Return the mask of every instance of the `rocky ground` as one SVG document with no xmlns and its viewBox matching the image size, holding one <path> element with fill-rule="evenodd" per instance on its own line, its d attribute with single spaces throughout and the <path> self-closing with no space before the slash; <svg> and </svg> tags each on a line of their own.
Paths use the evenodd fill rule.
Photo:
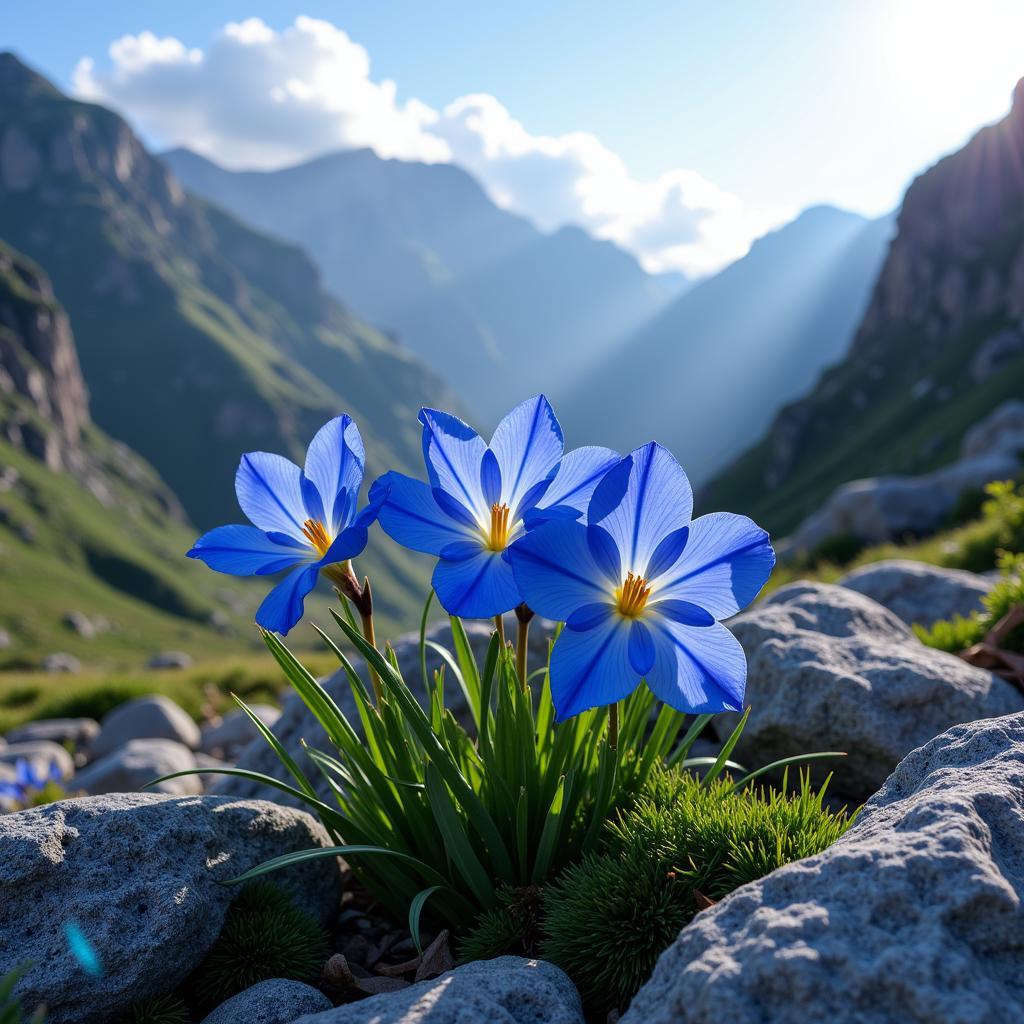
<svg viewBox="0 0 1024 1024">
<path fill-rule="evenodd" d="M 921 644 L 907 625 L 974 610 L 989 586 L 984 577 L 892 561 L 856 571 L 836 584 L 796 583 L 778 590 L 731 624 L 747 651 L 752 715 L 735 757 L 750 767 L 810 749 L 846 750 L 849 757 L 834 767 L 833 791 L 853 803 L 868 801 L 852 829 L 830 849 L 745 886 L 698 915 L 666 952 L 622 1022 L 717 1021 L 967 1022 L 1024 1019 L 1022 886 L 1024 871 L 1024 695 L 1002 678 Z M 0 975 L 26 959 L 34 964 L 20 986 L 27 1005 L 46 1000 L 52 1023 L 112 1021 L 140 998 L 168 993 L 197 967 L 219 933 L 233 892 L 219 883 L 272 856 L 330 841 L 315 819 L 244 780 L 224 776 L 204 794 L 197 776 L 161 784 L 148 794 L 129 794 L 161 772 L 234 763 L 275 774 L 278 766 L 243 716 L 201 728 L 167 698 L 147 697 L 116 708 L 100 723 L 80 719 L 32 723 L 9 734 L 0 750 L 0 772 L 24 756 L 43 769 L 56 761 L 69 789 L 92 795 L 0 817 L 0 935 L 19 937 L 0 946 Z M 568 978 L 551 964 L 511 957 L 454 967 L 444 932 L 417 958 L 407 935 L 372 916 L 330 858 L 279 875 L 307 912 L 332 924 L 332 949 L 319 987 L 273 979 L 241 993 L 210 1013 L 207 1024 L 238 1021 L 312 1024 L 484 1022 L 583 1022 L 580 998 Z M 264 706 L 258 712 L 297 757 L 323 737 L 300 701 L 288 699 L 282 712 Z M 68 953 L 62 922 L 70 909 L 106 969 L 90 976 Z M 397 644 L 399 662 L 413 680 L 419 671 L 415 637 Z M 548 631 L 533 629 L 534 659 L 543 656 Z M 343 706 L 347 688 L 337 676 L 326 685 Z M 489 629 L 483 623 L 471 633 L 475 647 L 485 644 Z M 431 634 L 445 644 L 444 627 Z"/>
</svg>

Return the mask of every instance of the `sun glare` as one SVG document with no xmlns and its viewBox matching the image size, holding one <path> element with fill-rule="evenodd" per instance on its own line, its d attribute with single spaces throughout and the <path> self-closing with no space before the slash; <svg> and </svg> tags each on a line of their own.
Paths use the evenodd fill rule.
<svg viewBox="0 0 1024 1024">
<path fill-rule="evenodd" d="M 880 55 L 885 73 L 889 76 L 893 101 L 906 107 L 920 121 L 976 125 L 999 118 L 1007 110 L 1013 86 L 1024 74 L 1024 3 L 1017 0 L 893 0 L 885 5 L 881 26 Z"/>
</svg>

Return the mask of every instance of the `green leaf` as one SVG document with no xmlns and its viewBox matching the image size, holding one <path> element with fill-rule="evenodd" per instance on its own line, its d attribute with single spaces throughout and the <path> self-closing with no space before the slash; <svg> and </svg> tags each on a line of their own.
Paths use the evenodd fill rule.
<svg viewBox="0 0 1024 1024">
<path fill-rule="evenodd" d="M 722 747 L 720 753 L 709 770 L 702 779 L 702 785 L 707 786 L 719 776 L 739 740 L 752 709 L 748 706 L 730 736 Z"/>
<path fill-rule="evenodd" d="M 410 905 L 408 917 L 408 926 L 411 937 L 418 955 L 422 956 L 423 951 L 420 933 L 420 919 L 424 905 L 431 895 L 443 888 L 437 884 L 421 891 L 415 896 Z"/>
<path fill-rule="evenodd" d="M 426 651 L 426 632 L 429 613 L 435 594 L 432 588 L 428 594 L 421 617 L 419 639 L 419 655 L 422 680 L 425 693 L 430 691 L 430 681 L 427 670 Z"/>
<path fill-rule="evenodd" d="M 432 763 L 427 765 L 425 778 L 427 795 L 438 826 L 442 834 L 447 852 L 482 906 L 489 907 L 494 903 L 494 887 L 487 873 L 473 849 L 463 823 L 453 805 L 451 794 L 444 784 L 437 768 Z"/>
<path fill-rule="evenodd" d="M 787 757 L 774 761 L 751 772 L 734 782 L 732 789 L 739 789 L 755 779 L 774 770 L 810 761 L 831 758 L 840 758 L 848 756 L 846 752 L 823 751 Z"/>
</svg>

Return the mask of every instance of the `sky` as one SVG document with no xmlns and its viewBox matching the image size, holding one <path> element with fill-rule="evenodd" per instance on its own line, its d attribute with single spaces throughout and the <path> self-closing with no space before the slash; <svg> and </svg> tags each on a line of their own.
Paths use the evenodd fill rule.
<svg viewBox="0 0 1024 1024">
<path fill-rule="evenodd" d="M 66 90 L 119 109 L 154 148 L 185 144 L 229 167 L 274 168 L 338 148 L 370 146 L 386 157 L 455 162 L 475 175 L 495 201 L 530 218 L 545 231 L 575 223 L 632 251 L 649 270 L 705 275 L 743 254 L 754 238 L 811 205 L 829 203 L 874 216 L 893 209 L 912 177 L 1007 111 L 1012 87 L 1024 73 L 1024 3 L 1019 0 L 641 0 L 629 5 L 598 0 L 520 0 L 514 5 L 462 0 L 345 2 L 205 0 L 204 4 L 38 0 L 7 7 L 0 23 L 0 46 L 13 49 Z"/>
</svg>

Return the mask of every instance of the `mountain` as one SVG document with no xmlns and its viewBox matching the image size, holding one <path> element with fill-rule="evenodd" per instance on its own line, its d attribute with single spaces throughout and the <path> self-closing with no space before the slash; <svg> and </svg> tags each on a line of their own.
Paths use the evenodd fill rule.
<svg viewBox="0 0 1024 1024">
<path fill-rule="evenodd" d="M 764 438 L 715 479 L 706 491 L 715 506 L 741 506 L 778 533 L 788 530 L 817 507 L 836 486 L 851 479 L 886 474 L 920 474 L 954 460 L 965 432 L 1001 403 L 1024 392 L 1024 80 L 1016 87 L 1011 112 L 1004 120 L 980 130 L 962 149 L 948 156 L 917 178 L 907 191 L 897 220 L 898 230 L 846 359 L 823 375 L 809 394 L 783 409 Z"/>
<path fill-rule="evenodd" d="M 0 589 L 0 665 L 34 665 L 40 655 L 66 650 L 90 659 L 129 654 L 145 657 L 169 646 L 211 651 L 224 647 L 225 635 L 243 630 L 258 598 L 232 582 L 196 570 L 180 556 L 193 535 L 179 502 L 151 468 L 124 445 L 113 441 L 93 424 L 69 321 L 43 271 L 22 255 L 0 241 L 0 551 L 4 585 Z"/>
<path fill-rule="evenodd" d="M 360 320 L 325 292 L 313 263 L 299 249 L 264 236 L 226 214 L 188 196 L 164 164 L 149 155 L 126 123 L 110 110 L 70 100 L 9 53 L 0 55 L 0 235 L 47 270 L 71 320 L 96 423 L 109 435 L 130 445 L 157 469 L 199 528 L 239 519 L 232 481 L 241 451 L 275 450 L 300 460 L 307 443 L 321 423 L 345 409 L 357 418 L 368 447 L 368 475 L 393 467 L 415 470 L 421 463 L 417 408 L 422 404 L 450 404 L 452 399 L 440 380 L 404 349 Z M 393 545 L 377 543 L 367 562 L 389 578 L 377 588 L 383 608 L 418 603 L 426 585 L 426 564 Z"/>
<path fill-rule="evenodd" d="M 873 221 L 830 207 L 814 207 L 780 229 L 758 240 L 745 257 L 686 292 L 652 321 L 624 341 L 590 372 L 582 374 L 561 408 L 573 440 L 581 438 L 627 451 L 655 437 L 674 451 L 697 484 L 724 465 L 767 428 L 776 410 L 811 386 L 821 369 L 838 359 L 846 349 L 865 306 L 892 230 L 891 217 Z"/>
<path fill-rule="evenodd" d="M 515 402 L 542 390 L 557 399 L 582 366 L 598 359 L 625 335 L 657 313 L 686 284 L 680 275 L 648 276 L 631 255 L 572 226 L 544 235 L 526 220 L 496 206 L 471 176 L 455 166 L 381 159 L 369 150 L 337 152 L 298 166 L 271 172 L 231 172 L 185 149 L 165 153 L 162 158 L 189 190 L 264 230 L 306 248 L 319 265 L 330 288 L 366 318 L 389 329 L 449 382 L 477 416 L 492 423 Z"/>
</svg>

